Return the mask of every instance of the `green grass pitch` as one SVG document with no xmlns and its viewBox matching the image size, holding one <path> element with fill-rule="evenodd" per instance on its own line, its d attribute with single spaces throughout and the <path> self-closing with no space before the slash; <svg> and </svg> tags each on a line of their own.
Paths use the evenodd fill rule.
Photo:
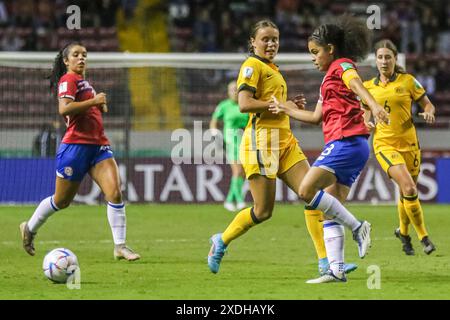
<svg viewBox="0 0 450 320">
<path fill-rule="evenodd" d="M 306 280 L 317 276 L 317 262 L 313 246 L 306 229 L 301 205 L 277 205 L 272 219 L 254 228 L 231 244 L 217 275 L 210 273 L 205 261 L 210 247 L 208 240 L 212 234 L 223 230 L 234 216 L 219 205 L 151 205 L 131 205 L 127 206 L 128 244 L 142 255 L 142 259 L 134 263 L 114 260 L 112 238 L 107 219 L 105 206 L 73 206 L 52 216 L 39 232 L 36 241 L 36 257 L 28 256 L 22 248 L 18 225 L 32 214 L 34 207 L 28 206 L 0 207 L 1 228 L 0 239 L 0 299 L 123 299 L 182 300 L 275 299 L 291 300 L 310 299 L 450 299 L 450 238 L 448 234 L 450 206 L 436 205 L 424 205 L 425 219 L 432 239 L 438 248 L 431 256 L 425 256 L 413 229 L 411 233 L 416 256 L 406 256 L 401 250 L 401 244 L 392 234 L 398 222 L 395 206 L 372 206 L 350 205 L 349 209 L 360 218 L 368 219 L 373 225 L 372 248 L 364 260 L 358 258 L 356 245 L 347 231 L 346 261 L 358 263 L 359 268 L 348 276 L 348 282 L 317 285 L 305 284 Z M 81 288 L 70 290 L 64 285 L 54 284 L 45 278 L 42 269 L 42 261 L 46 252 L 57 247 L 67 247 L 77 254 L 81 269 Z M 380 289 L 368 289 L 371 266 L 380 268 Z"/>
</svg>

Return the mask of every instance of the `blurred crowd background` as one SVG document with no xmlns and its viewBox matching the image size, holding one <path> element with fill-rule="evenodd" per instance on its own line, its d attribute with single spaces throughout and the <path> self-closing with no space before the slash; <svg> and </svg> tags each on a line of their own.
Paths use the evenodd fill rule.
<svg viewBox="0 0 450 320">
<path fill-rule="evenodd" d="M 402 0 L 374 1 L 360 0 L 354 1 L 332 0 L 194 0 L 144 0 L 147 4 L 146 9 L 165 13 L 167 26 L 170 36 L 171 50 L 179 52 L 227 52 L 246 51 L 246 44 L 250 27 L 257 20 L 269 17 L 279 26 L 281 34 L 281 52 L 306 52 L 306 38 L 318 24 L 329 21 L 330 17 L 337 16 L 346 12 L 364 16 L 369 5 L 376 4 L 381 8 L 381 29 L 376 31 L 374 40 L 387 37 L 397 44 L 401 52 L 413 54 L 450 52 L 450 2 L 446 0 Z M 117 27 L 117 15 L 120 10 L 129 19 L 134 15 L 140 0 L 83 0 L 79 1 L 59 0 L 0 0 L 1 49 L 10 51 L 21 50 L 42 51 L 60 48 L 59 39 L 66 34 L 61 29 L 66 29 L 67 7 L 74 4 L 81 8 L 82 16 L 82 28 L 93 28 L 98 30 Z M 103 48 L 95 46 L 96 51 Z"/>
<path fill-rule="evenodd" d="M 280 53 L 307 53 L 307 39 L 316 26 L 344 13 L 351 13 L 365 20 L 371 15 L 366 11 L 371 4 L 380 7 L 380 30 L 374 30 L 373 42 L 383 38 L 390 38 L 406 58 L 406 69 L 422 83 L 436 108 L 436 123 L 428 126 L 418 114 L 419 108 L 413 104 L 413 119 L 417 127 L 424 157 L 450 157 L 450 0 L 442 0 L 188 0 L 0 0 L 0 75 L 0 165 L 5 164 L 1 186 L 8 186 L 1 193 L 0 202 L 38 202 L 54 184 L 48 180 L 54 172 L 53 162 L 27 162 L 28 159 L 53 157 L 65 128 L 57 108 L 56 99 L 49 89 L 48 76 L 53 58 L 46 59 L 44 67 L 35 65 L 36 56 L 28 55 L 28 64 L 16 58 L 16 51 L 35 52 L 51 52 L 50 57 L 68 43 L 78 41 L 84 44 L 89 52 L 206 53 L 236 53 L 245 60 L 251 26 L 258 20 L 269 18 L 277 24 L 280 30 Z M 108 95 L 108 113 L 104 118 L 105 128 L 113 146 L 115 155 L 127 169 L 125 181 L 132 181 L 142 202 L 143 195 L 152 190 L 159 195 L 167 178 L 156 180 L 148 186 L 141 169 L 150 165 L 167 168 L 159 176 L 172 177 L 168 170 L 172 167 L 171 157 L 176 143 L 172 138 L 175 129 L 183 128 L 183 133 L 194 133 L 194 146 L 210 143 L 195 135 L 196 123 L 206 129 L 217 104 L 227 97 L 226 84 L 237 77 L 240 62 L 225 66 L 218 63 L 206 68 L 182 65 L 177 67 L 159 66 L 129 66 L 119 61 L 100 68 L 89 67 L 86 77 L 95 89 Z M 307 109 L 314 109 L 323 75 L 314 69 L 309 60 L 297 68 L 280 63 L 289 88 L 288 97 L 304 92 L 308 102 Z M 320 127 L 292 121 L 291 126 L 303 149 L 311 159 L 321 152 L 323 137 Z M 80 28 L 71 30 L 66 22 L 76 20 L 76 12 L 66 13 L 71 4 L 80 7 Z M 359 64 L 359 72 L 365 80 L 376 75 L 376 69 L 371 65 Z M 424 170 L 432 173 L 441 171 L 442 178 L 448 173 L 439 168 L 438 160 L 434 158 L 424 165 Z M 198 172 L 191 166 L 185 170 L 190 186 L 197 186 Z M 436 197 L 434 185 L 428 184 L 429 201 Z M 194 148 L 192 156 L 201 159 L 204 148 Z M 372 173 L 379 169 L 373 162 L 368 170 Z M 377 174 L 371 187 L 381 185 Z M 220 183 L 226 185 L 229 175 L 225 174 Z M 86 194 L 90 191 L 88 182 L 87 186 L 81 194 Z M 374 200 L 389 200 L 383 195 Z M 38 163 L 46 166 L 46 175 Z M 387 194 L 381 186 L 379 194 Z M 138 201 L 132 197 L 128 193 L 129 201 Z M 440 182 L 445 193 L 448 187 Z M 369 201 L 373 190 L 367 193 Z M 29 181 L 35 182 L 30 188 Z"/>
<path fill-rule="evenodd" d="M 381 10 L 381 29 L 374 31 L 374 41 L 383 38 L 390 38 L 406 56 L 407 70 L 415 75 L 424 86 L 437 107 L 439 116 L 450 117 L 450 0 L 402 0 L 374 1 L 358 0 L 354 1 L 336 0 L 219 0 L 215 1 L 199 0 L 82 0 L 78 1 L 60 0 L 0 0 L 0 51 L 56 51 L 72 40 L 81 40 L 90 51 L 173 52 L 246 52 L 250 28 L 254 22 L 263 18 L 270 18 L 278 25 L 281 33 L 280 52 L 307 52 L 307 37 L 317 25 L 343 13 L 349 13 L 368 18 L 367 7 L 375 3 Z M 74 4 L 81 8 L 81 30 L 69 30 L 66 25 L 67 7 Z"/>
</svg>

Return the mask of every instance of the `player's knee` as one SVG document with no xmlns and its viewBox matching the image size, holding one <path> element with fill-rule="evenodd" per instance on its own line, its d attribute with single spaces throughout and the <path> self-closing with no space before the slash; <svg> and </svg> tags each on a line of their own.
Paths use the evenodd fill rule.
<svg viewBox="0 0 450 320">
<path fill-rule="evenodd" d="M 260 222 L 270 219 L 272 215 L 273 209 L 273 205 L 272 207 L 268 206 L 257 206 L 255 203 L 253 210 L 254 213 L 256 217 Z"/>
<path fill-rule="evenodd" d="M 120 189 L 117 188 L 115 189 L 106 195 L 107 200 L 113 203 L 121 203 L 122 201 L 122 194 Z"/>
<path fill-rule="evenodd" d="M 69 207 L 69 206 L 71 202 L 72 201 L 67 200 L 63 200 L 65 199 L 61 200 L 55 201 L 55 204 L 57 208 L 61 210 L 61 209 L 65 209 L 65 208 Z"/>
<path fill-rule="evenodd" d="M 404 196 L 413 196 L 417 195 L 418 190 L 417 189 L 416 185 L 413 183 L 409 183 L 402 186 L 402 192 Z"/>
<path fill-rule="evenodd" d="M 315 190 L 309 186 L 301 185 L 299 188 L 298 192 L 298 196 L 304 201 L 308 203 L 310 203 L 314 197 L 316 193 L 316 190 Z"/>
</svg>

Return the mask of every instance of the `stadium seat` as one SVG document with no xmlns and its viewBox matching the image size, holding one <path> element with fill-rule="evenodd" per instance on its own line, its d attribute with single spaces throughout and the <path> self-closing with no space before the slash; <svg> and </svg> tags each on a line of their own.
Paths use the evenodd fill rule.
<svg viewBox="0 0 450 320">
<path fill-rule="evenodd" d="M 99 36 L 103 38 L 103 37 L 108 38 L 115 38 L 117 35 L 117 31 L 116 27 L 100 27 L 98 31 Z"/>
</svg>

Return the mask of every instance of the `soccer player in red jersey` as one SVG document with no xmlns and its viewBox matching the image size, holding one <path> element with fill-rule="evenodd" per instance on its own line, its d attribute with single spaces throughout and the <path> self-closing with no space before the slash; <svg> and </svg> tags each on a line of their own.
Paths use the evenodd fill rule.
<svg viewBox="0 0 450 320">
<path fill-rule="evenodd" d="M 365 100 L 377 121 L 388 122 L 388 115 L 365 88 L 357 72 L 355 61 L 364 59 L 370 49 L 369 32 L 364 23 L 346 15 L 336 24 L 325 24 L 318 27 L 308 39 L 308 45 L 314 65 L 321 71 L 326 72 L 320 88 L 320 96 L 314 112 L 300 109 L 289 101 L 281 104 L 275 99 L 269 108 L 275 113 L 283 112 L 294 118 L 305 122 L 319 124 L 321 121 L 326 145 L 324 149 L 304 178 L 299 188 L 298 194 L 308 205 L 311 209 L 321 210 L 325 214 L 324 237 L 330 268 L 326 274 L 317 279 L 308 281 L 309 283 L 340 282 L 346 281 L 344 270 L 344 226 L 352 230 L 353 236 L 358 245 L 359 257 L 364 258 L 371 243 L 370 237 L 371 225 L 366 221 L 360 221 L 342 205 L 348 194 L 352 185 L 368 160 L 369 148 L 367 140 L 369 133 L 365 125 L 358 96 Z"/>
<path fill-rule="evenodd" d="M 33 240 L 38 230 L 52 214 L 61 209 L 67 208 L 73 200 L 86 173 L 98 184 L 108 201 L 107 214 L 114 241 L 114 258 L 132 261 L 139 259 L 139 255 L 126 246 L 126 223 L 125 206 L 122 200 L 118 167 L 111 150 L 109 141 L 105 135 L 102 118 L 102 113 L 107 111 L 107 101 L 105 93 L 96 93 L 94 89 L 85 78 L 87 51 L 83 45 L 73 42 L 61 50 L 56 57 L 50 78 L 51 90 L 57 90 L 59 114 L 64 117 L 67 129 L 56 156 L 56 179 L 54 195 L 42 200 L 30 219 L 20 225 L 21 234 L 24 248 L 29 255 L 36 255 Z"/>
</svg>

